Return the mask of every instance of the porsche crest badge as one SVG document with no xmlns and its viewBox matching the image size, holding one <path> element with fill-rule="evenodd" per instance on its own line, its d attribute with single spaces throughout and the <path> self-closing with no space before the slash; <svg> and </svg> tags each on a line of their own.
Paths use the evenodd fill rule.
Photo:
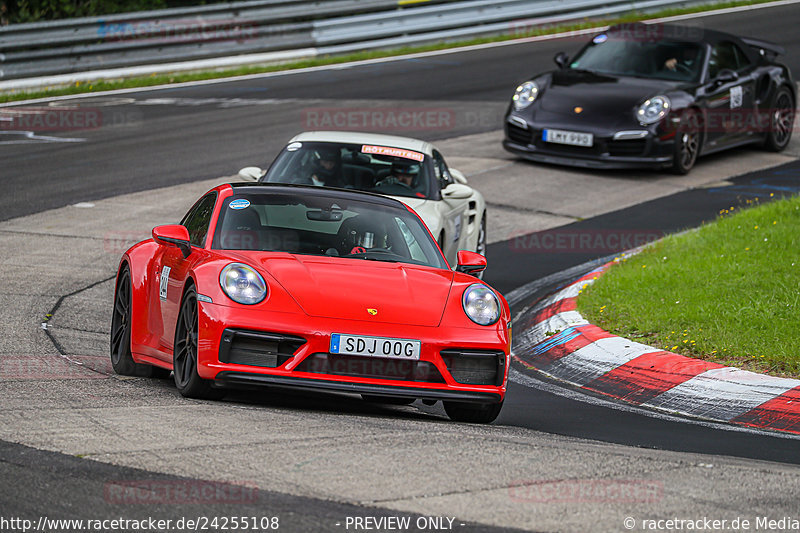
<svg viewBox="0 0 800 533">
<path fill-rule="evenodd" d="M 578 114 L 582 113 L 583 109 L 582 107 L 578 106 L 577 106 L 573 108 L 574 113 Z"/>
<path fill-rule="evenodd" d="M 373 316 L 377 315 L 378 311 L 377 309 L 371 308 L 367 308 L 367 312 L 371 315 Z"/>
</svg>

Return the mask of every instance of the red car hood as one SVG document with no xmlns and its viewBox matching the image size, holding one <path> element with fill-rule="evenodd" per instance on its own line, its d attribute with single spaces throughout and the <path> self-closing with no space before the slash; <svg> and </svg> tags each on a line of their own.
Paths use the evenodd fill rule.
<svg viewBox="0 0 800 533">
<path fill-rule="evenodd" d="M 241 255 L 243 260 L 272 277 L 287 291 L 309 316 L 425 326 L 437 326 L 441 321 L 453 280 L 453 272 L 444 270 L 408 264 L 370 261 L 359 259 L 296 255 L 279 253 L 237 252 L 229 255 Z M 368 309 L 376 311 L 373 316 Z"/>
</svg>

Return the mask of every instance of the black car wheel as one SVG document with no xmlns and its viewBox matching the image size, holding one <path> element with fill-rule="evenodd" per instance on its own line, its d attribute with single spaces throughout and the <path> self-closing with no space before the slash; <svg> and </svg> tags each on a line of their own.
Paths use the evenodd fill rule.
<svg viewBox="0 0 800 533">
<path fill-rule="evenodd" d="M 785 149 L 788 144 L 792 134 L 795 109 L 793 99 L 789 90 L 785 87 L 781 87 L 777 93 L 770 111 L 770 119 L 769 128 L 764 143 L 765 148 L 771 151 L 779 152 Z"/>
<path fill-rule="evenodd" d="M 444 401 L 443 404 L 445 411 L 451 420 L 461 422 L 485 424 L 493 422 L 499 414 L 503 406 L 503 402 L 487 404 L 458 402 Z"/>
<path fill-rule="evenodd" d="M 672 170 L 676 174 L 683 175 L 687 174 L 695 164 L 700 148 L 700 143 L 701 135 L 698 114 L 693 111 L 686 111 L 682 116 L 675 135 Z"/>
<path fill-rule="evenodd" d="M 173 354 L 174 381 L 178 390 L 184 397 L 202 399 L 217 399 L 223 396 L 223 391 L 212 388 L 210 381 L 200 378 L 197 371 L 198 337 L 198 309 L 196 292 L 193 287 L 189 287 L 185 292 L 179 316 L 177 321 Z"/>
<path fill-rule="evenodd" d="M 118 276 L 113 308 L 110 341 L 110 356 L 113 369 L 118 375 L 145 377 L 151 377 L 154 367 L 144 364 L 138 364 L 133 360 L 131 352 L 131 341 L 132 319 L 131 315 L 132 303 L 132 293 L 131 276 L 129 268 L 126 264 Z"/>
</svg>

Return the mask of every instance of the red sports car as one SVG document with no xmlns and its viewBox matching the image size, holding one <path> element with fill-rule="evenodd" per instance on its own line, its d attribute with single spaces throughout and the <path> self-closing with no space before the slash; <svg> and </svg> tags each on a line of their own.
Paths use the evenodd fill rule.
<svg viewBox="0 0 800 533">
<path fill-rule="evenodd" d="M 227 387 L 261 385 L 359 393 L 368 400 L 399 403 L 443 401 L 444 409 L 453 420 L 488 423 L 499 415 L 506 390 L 510 347 L 510 314 L 507 302 L 486 284 L 471 275 L 486 268 L 484 256 L 461 250 L 455 271 L 451 270 L 432 236 L 417 214 L 399 201 L 369 193 L 288 185 L 225 184 L 208 191 L 186 214 L 180 224 L 154 227 L 151 239 L 136 244 L 124 253 L 118 269 L 111 335 L 111 361 L 117 374 L 147 376 L 172 372 L 180 394 L 194 398 L 219 398 Z"/>
</svg>

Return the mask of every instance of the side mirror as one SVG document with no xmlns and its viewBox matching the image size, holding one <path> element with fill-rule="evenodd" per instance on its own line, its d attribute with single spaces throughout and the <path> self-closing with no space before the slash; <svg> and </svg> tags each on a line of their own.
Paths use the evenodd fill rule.
<svg viewBox="0 0 800 533">
<path fill-rule="evenodd" d="M 472 196 L 473 192 L 472 188 L 466 185 L 459 183 L 451 183 L 442 190 L 442 195 L 445 200 L 457 200 L 470 198 Z"/>
<path fill-rule="evenodd" d="M 739 78 L 738 74 L 734 71 L 730 69 L 722 69 L 717 75 L 714 80 L 717 83 L 721 85 L 724 84 L 734 82 Z"/>
<path fill-rule="evenodd" d="M 476 274 L 486 269 L 487 265 L 487 262 L 485 257 L 475 252 L 464 250 L 462 250 L 457 253 L 457 263 L 456 271 L 472 275 Z"/>
<path fill-rule="evenodd" d="M 467 179 L 462 172 L 456 169 L 450 168 L 449 170 L 451 175 L 456 183 L 465 184 L 469 183 Z"/>
<path fill-rule="evenodd" d="M 187 228 L 181 225 L 163 225 L 155 227 L 152 231 L 152 236 L 155 242 L 161 245 L 170 246 L 177 246 L 181 251 L 184 258 L 188 258 L 191 253 L 191 247 L 189 234 Z"/>
<path fill-rule="evenodd" d="M 566 68 L 566 67 L 569 62 L 569 57 L 565 52 L 561 51 L 561 52 L 556 53 L 554 57 L 554 61 L 559 68 L 562 69 Z"/>
<path fill-rule="evenodd" d="M 238 173 L 238 178 L 244 181 L 258 182 L 263 175 L 264 175 L 264 171 L 258 167 L 253 167 L 251 166 L 242 168 Z"/>
</svg>

